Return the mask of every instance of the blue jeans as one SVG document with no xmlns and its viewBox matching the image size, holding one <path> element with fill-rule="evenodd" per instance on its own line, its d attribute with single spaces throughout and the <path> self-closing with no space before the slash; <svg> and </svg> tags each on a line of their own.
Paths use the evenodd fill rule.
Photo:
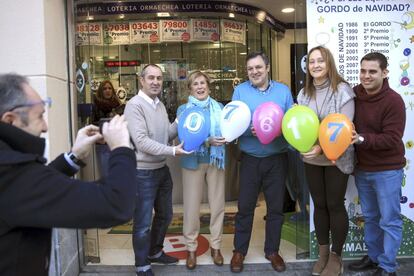
<svg viewBox="0 0 414 276">
<path fill-rule="evenodd" d="M 401 186 L 403 178 L 403 169 L 393 170 L 374 172 L 369 172 L 356 170 L 355 175 L 355 179 L 359 195 L 363 215 L 365 220 L 364 229 L 364 239 L 368 249 L 368 255 L 371 260 L 379 264 L 379 266 L 388 272 L 392 272 L 396 271 L 397 267 L 396 257 L 402 240 L 402 228 L 403 222 L 401 216 L 400 197 L 401 199 Z"/>
<path fill-rule="evenodd" d="M 146 257 L 154 255 L 162 250 L 165 236 L 173 215 L 172 200 L 172 189 L 173 185 L 169 169 L 167 166 L 161 168 L 152 170 L 144 170 L 138 169 L 136 173 L 136 183 L 137 187 L 136 202 L 136 207 L 133 220 L 133 246 L 135 257 L 135 267 L 151 265 Z M 155 212 L 153 220 L 152 218 L 153 208 Z"/>
</svg>

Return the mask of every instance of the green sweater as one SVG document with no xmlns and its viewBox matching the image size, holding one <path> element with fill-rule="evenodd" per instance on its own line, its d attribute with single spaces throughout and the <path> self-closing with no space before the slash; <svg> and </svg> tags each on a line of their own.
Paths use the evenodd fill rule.
<svg viewBox="0 0 414 276">
<path fill-rule="evenodd" d="M 170 124 L 165 106 L 162 102 L 158 103 L 155 108 L 142 97 L 138 94 L 129 100 L 126 106 L 124 113 L 126 119 L 128 123 L 128 127 L 131 138 L 135 148 L 137 163 L 137 169 L 157 169 L 166 165 L 166 155 L 174 155 L 173 145 L 172 147 L 167 144 L 177 136 L 177 123 Z M 139 93 L 143 93 L 141 90 Z"/>
</svg>

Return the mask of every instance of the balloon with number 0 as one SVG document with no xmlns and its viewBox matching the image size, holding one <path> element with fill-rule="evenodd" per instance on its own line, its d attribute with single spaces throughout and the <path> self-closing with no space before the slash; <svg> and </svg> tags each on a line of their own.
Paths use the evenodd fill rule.
<svg viewBox="0 0 414 276">
<path fill-rule="evenodd" d="M 184 142 L 183 146 L 184 150 L 189 151 L 197 150 L 200 146 L 206 139 L 209 135 L 210 129 L 210 118 L 207 112 L 199 107 L 195 106 L 190 108 L 185 109 L 180 116 L 178 127 L 178 132 L 179 140 Z"/>
<path fill-rule="evenodd" d="M 265 102 L 257 107 L 253 115 L 253 126 L 255 130 L 257 136 L 259 140 L 262 144 L 268 144 L 272 142 L 276 137 L 281 135 L 282 130 L 281 129 L 282 124 L 282 120 L 284 113 L 280 106 L 275 103 L 271 102 Z"/>
<path fill-rule="evenodd" d="M 238 101 L 232 101 L 225 106 L 222 111 L 220 125 L 221 133 L 224 138 L 226 142 L 230 142 L 234 140 L 240 136 L 246 131 L 250 124 L 251 120 L 251 113 L 249 108 L 244 102 Z"/>
<path fill-rule="evenodd" d="M 322 149 L 326 157 L 334 163 L 345 151 L 351 143 L 352 139 L 352 132 L 353 126 L 352 122 L 348 119 L 346 115 L 337 113 L 333 113 L 326 116 L 322 121 L 320 125 L 319 132 L 319 142 Z"/>
<path fill-rule="evenodd" d="M 300 105 L 296 105 L 289 109 L 285 114 L 282 121 L 282 131 L 284 136 L 288 143 L 300 152 L 308 152 L 312 147 L 315 143 L 318 137 L 319 123 L 318 117 L 313 110 L 306 106 Z"/>
</svg>

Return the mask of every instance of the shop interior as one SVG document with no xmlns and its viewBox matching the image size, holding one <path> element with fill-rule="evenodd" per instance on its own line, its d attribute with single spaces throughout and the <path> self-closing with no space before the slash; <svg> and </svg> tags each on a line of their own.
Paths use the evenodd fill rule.
<svg viewBox="0 0 414 276">
<path fill-rule="evenodd" d="M 132 42 L 114 45 L 104 34 L 102 44 L 89 41 L 76 41 L 75 49 L 78 127 L 93 123 L 93 96 L 102 80 L 110 80 L 120 100 L 124 103 L 139 92 L 138 74 L 145 65 L 151 63 L 159 65 L 163 71 L 163 87 L 160 99 L 166 107 L 171 121 L 175 119 L 177 107 L 186 102 L 189 94 L 187 87 L 187 75 L 194 70 L 200 70 L 207 73 L 213 79 L 210 88 L 212 97 L 224 104 L 228 103 L 231 99 L 234 87 L 247 79 L 245 64 L 245 57 L 249 52 L 262 50 L 271 58 L 271 78 L 289 84 L 295 97 L 303 80 L 292 78 L 296 71 L 301 71 L 299 51 L 303 51 L 303 41 L 298 41 L 294 23 L 290 25 L 290 29 L 279 29 L 264 22 L 259 22 L 253 17 L 237 14 L 231 19 L 227 13 L 213 12 L 208 13 L 182 12 L 163 17 L 152 13 L 97 15 L 75 15 L 75 33 L 81 32 L 82 26 L 104 26 L 108 23 L 124 24 L 132 27 L 132 22 L 147 21 L 162 23 L 162 20 L 175 19 L 185 20 L 192 23 L 196 19 L 207 19 L 220 25 L 224 19 L 242 24 L 244 30 L 243 41 L 225 41 L 221 39 L 206 41 L 153 41 L 146 43 Z M 283 229 L 280 252 L 286 261 L 295 261 L 309 258 L 309 215 L 307 209 L 309 201 L 297 155 L 291 154 L 290 159 L 289 176 L 285 199 L 285 223 Z M 93 265 L 134 265 L 134 256 L 132 248 L 131 224 L 107 229 L 90 229 L 83 232 L 83 244 L 86 263 Z M 226 176 L 226 214 L 222 248 L 225 263 L 229 263 L 233 248 L 233 237 L 234 217 L 237 207 L 239 156 L 238 144 L 227 145 Z M 263 249 L 266 208 L 264 200 L 261 196 L 257 202 L 252 238 L 246 263 L 260 263 L 269 262 L 264 258 Z M 182 241 L 179 230 L 182 225 L 182 196 L 181 173 L 179 162 L 176 158 L 168 158 L 167 164 L 170 168 L 174 184 L 173 194 L 174 218 L 168 235 Z M 81 178 L 92 180 L 97 179 L 102 175 L 96 153 L 91 156 L 87 167 L 81 171 Z M 185 257 L 180 255 L 185 249 L 170 240 L 166 245 L 165 250 L 181 258 L 180 264 L 185 264 Z M 201 225 L 208 224 L 209 204 L 204 203 L 201 212 Z M 198 264 L 213 264 L 208 250 L 198 257 Z M 291 1 L 298 13 L 304 13 L 305 8 L 297 1 Z M 202 231 L 203 238 L 209 240 L 208 227 Z M 78 5 L 95 1 L 77 1 Z"/>
</svg>

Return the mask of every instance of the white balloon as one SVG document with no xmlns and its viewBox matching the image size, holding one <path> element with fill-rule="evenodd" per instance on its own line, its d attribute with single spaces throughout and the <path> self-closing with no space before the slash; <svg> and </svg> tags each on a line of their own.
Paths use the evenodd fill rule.
<svg viewBox="0 0 414 276">
<path fill-rule="evenodd" d="M 221 116 L 221 122 L 220 126 L 222 135 L 225 139 L 226 142 L 230 142 L 236 139 L 242 135 L 247 129 L 250 125 L 251 121 L 251 113 L 249 108 L 244 102 L 240 101 L 232 101 L 226 105 L 223 109 Z"/>
</svg>

